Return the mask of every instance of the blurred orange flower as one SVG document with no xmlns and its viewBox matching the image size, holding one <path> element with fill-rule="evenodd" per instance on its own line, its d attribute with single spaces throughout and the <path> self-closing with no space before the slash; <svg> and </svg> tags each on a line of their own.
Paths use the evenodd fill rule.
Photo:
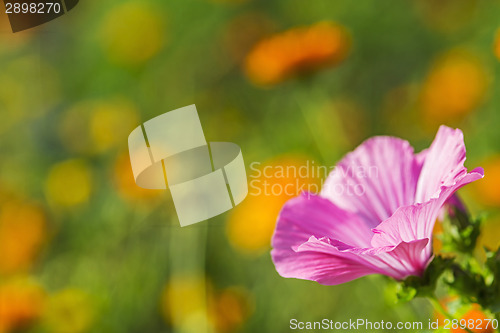
<svg viewBox="0 0 500 333">
<path fill-rule="evenodd" d="M 217 332 L 223 333 L 236 331 L 249 316 L 251 314 L 252 308 L 251 299 L 249 293 L 244 289 L 240 287 L 230 287 L 225 289 L 215 296 L 209 306 L 209 314 L 213 322 Z"/>
<path fill-rule="evenodd" d="M 253 178 L 250 173 L 249 194 L 245 200 L 231 211 L 226 227 L 226 231 L 229 239 L 234 248 L 246 254 L 261 254 L 269 248 L 271 239 L 279 212 L 286 201 L 298 195 L 304 190 L 308 190 L 312 192 L 319 192 L 319 184 L 323 175 L 313 174 L 311 162 L 301 157 L 282 157 L 261 165 Z M 300 170 L 308 171 L 300 173 Z"/>
<path fill-rule="evenodd" d="M 12 31 L 8 17 L 4 10 L 0 10 L 0 53 L 5 50 L 14 51 L 20 47 L 26 44 L 35 36 L 34 29 L 29 29 L 18 32 L 14 34 Z"/>
<path fill-rule="evenodd" d="M 483 167 L 487 175 L 487 179 L 484 181 L 480 181 L 473 184 L 473 188 L 477 194 L 479 202 L 489 206 L 500 207 L 500 155 L 492 156 L 481 164 Z"/>
<path fill-rule="evenodd" d="M 432 238 L 433 252 L 435 254 L 441 254 L 441 251 L 443 247 L 441 236 L 443 233 L 443 227 L 442 222 L 438 220 L 435 224 L 433 230 L 433 240 Z"/>
<path fill-rule="evenodd" d="M 481 309 L 478 304 L 473 304 L 471 309 L 464 315 L 460 318 L 459 322 L 464 321 L 469 324 L 469 320 L 473 323 L 469 329 L 471 332 L 478 333 L 492 333 L 496 330 L 492 326 L 491 322 L 487 321 L 489 319 Z M 455 328 L 451 327 L 450 333 L 467 333 L 467 330 L 460 328 Z"/>
<path fill-rule="evenodd" d="M 421 95 L 421 106 L 425 121 L 430 124 L 440 124 L 452 121 L 460 120 L 479 106 L 485 96 L 488 85 L 488 79 L 486 72 L 478 58 L 466 52 L 460 51 L 451 51 L 438 60 L 431 70 L 424 83 Z"/>
<path fill-rule="evenodd" d="M 456 328 L 445 320 L 447 319 L 444 315 L 438 312 L 434 312 L 434 316 L 439 322 L 439 327 L 444 327 L 445 325 L 449 325 L 450 333 L 464 333 L 468 332 L 459 326 L 469 325 L 469 330 L 475 333 L 491 333 L 495 331 L 492 327 L 490 322 L 487 328 L 487 315 L 482 311 L 480 305 L 476 304 L 468 305 L 465 306 L 460 303 L 458 296 L 454 295 L 443 297 L 439 302 L 446 311 L 450 311 L 449 308 L 460 308 L 456 312 L 462 313 L 467 311 L 458 321 Z"/>
<path fill-rule="evenodd" d="M 26 277 L 16 278 L 0 284 L 0 333 L 13 332 L 26 327 L 39 318 L 42 311 L 45 294 L 41 286 L 31 279 Z"/>
<path fill-rule="evenodd" d="M 271 85 L 276 84 L 290 77 L 337 64 L 344 60 L 350 49 L 350 38 L 344 27 L 331 22 L 321 22 L 308 27 L 298 27 L 272 36 L 257 43 L 247 56 L 245 63 L 245 71 L 251 81 L 258 85 Z"/>
<path fill-rule="evenodd" d="M 452 303 L 457 301 L 458 300 L 458 296 L 454 295 L 449 295 L 437 300 L 446 311 L 449 311 L 448 306 Z M 438 323 L 439 327 L 443 327 L 445 324 L 445 319 L 448 318 L 441 313 L 437 311 L 434 311 L 434 318 L 438 320 L 439 324 Z"/>
<path fill-rule="evenodd" d="M 496 57 L 500 60 L 500 28 L 498 29 L 497 30 L 496 35 L 494 43 L 494 52 Z"/>
<path fill-rule="evenodd" d="M 131 166 L 130 158 L 128 153 L 124 153 L 119 156 L 116 161 L 114 167 L 114 171 L 115 185 L 118 189 L 119 193 L 124 199 L 135 202 L 143 200 L 150 200 L 158 197 L 166 191 L 160 190 L 152 190 L 140 188 L 135 182 L 134 177 Z"/>
<path fill-rule="evenodd" d="M 7 201 L 1 206 L 0 215 L 0 274 L 10 274 L 28 269 L 36 258 L 47 236 L 45 215 L 39 207 L 29 203 L 13 201 Z"/>
</svg>

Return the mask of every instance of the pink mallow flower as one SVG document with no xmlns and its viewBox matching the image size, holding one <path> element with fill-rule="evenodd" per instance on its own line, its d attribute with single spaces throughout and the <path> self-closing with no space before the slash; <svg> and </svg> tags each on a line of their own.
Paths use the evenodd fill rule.
<svg viewBox="0 0 500 333">
<path fill-rule="evenodd" d="M 421 276 L 432 258 L 432 233 L 435 222 L 444 204 L 459 188 L 484 176 L 483 168 L 478 168 L 469 173 L 464 166 L 466 151 L 461 130 L 441 126 L 430 148 L 417 154 L 408 142 L 394 137 L 375 137 L 366 141 L 342 160 L 329 175 L 319 195 L 305 193 L 287 202 L 280 213 L 272 241 L 272 259 L 279 274 L 284 277 L 311 280 L 327 285 L 337 285 L 370 274 L 378 273 L 401 280 L 411 275 Z"/>
</svg>

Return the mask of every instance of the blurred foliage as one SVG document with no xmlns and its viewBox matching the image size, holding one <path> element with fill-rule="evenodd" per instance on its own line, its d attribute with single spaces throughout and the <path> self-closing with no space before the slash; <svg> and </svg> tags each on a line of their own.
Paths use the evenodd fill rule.
<svg viewBox="0 0 500 333">
<path fill-rule="evenodd" d="M 107 0 L 83 0 L 71 12 L 38 28 L 12 34 L 4 12 L 0 13 L 0 172 L 0 332 L 289 332 L 289 319 L 311 321 L 325 318 L 342 321 L 357 317 L 371 320 L 427 322 L 432 313 L 428 304 L 418 299 L 402 304 L 395 301 L 394 285 L 375 275 L 337 287 L 326 287 L 307 281 L 284 279 L 277 275 L 269 255 L 269 242 L 279 208 L 290 196 L 251 196 L 231 212 L 181 230 L 168 191 L 146 191 L 135 186 L 128 158 L 127 136 L 133 127 L 161 113 L 195 103 L 209 141 L 231 141 L 241 145 L 249 176 L 255 175 L 250 163 L 302 165 L 307 159 L 329 167 L 368 136 L 383 134 L 403 137 L 415 144 L 417 150 L 429 145 L 440 123 L 463 129 L 468 149 L 468 166 L 484 166 L 486 177 L 461 193 L 473 213 L 485 212 L 474 256 L 486 270 L 484 245 L 494 250 L 499 244 L 500 216 L 500 130 L 500 99 L 498 77 L 500 70 L 500 1 L 456 0 L 319 1 L 287 0 Z M 319 180 L 300 177 L 296 179 L 270 178 L 270 183 L 310 184 Z M 467 304 L 457 314 L 477 318 L 479 314 Z M 442 245 L 436 237 L 435 249 Z"/>
</svg>

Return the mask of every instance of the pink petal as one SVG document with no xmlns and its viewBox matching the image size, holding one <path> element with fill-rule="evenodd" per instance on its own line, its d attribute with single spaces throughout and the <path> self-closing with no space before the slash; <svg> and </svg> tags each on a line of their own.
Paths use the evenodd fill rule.
<svg viewBox="0 0 500 333">
<path fill-rule="evenodd" d="M 273 249 L 271 253 L 277 271 L 282 277 L 305 279 L 315 281 L 325 285 L 334 285 L 344 283 L 360 277 L 378 272 L 376 269 L 368 267 L 367 265 L 352 258 L 355 255 L 336 255 L 320 252 L 295 252 L 282 249 Z"/>
<path fill-rule="evenodd" d="M 414 155 L 414 150 L 407 141 L 391 137 L 375 137 L 364 142 L 354 152 L 350 153 L 343 159 L 329 176 L 320 195 L 327 198 L 340 207 L 355 213 L 362 217 L 371 227 L 375 227 L 381 222 L 390 217 L 399 207 L 413 204 L 419 175 L 427 152 Z"/>
<path fill-rule="evenodd" d="M 422 204 L 418 204 L 402 207 L 390 218 L 381 223 L 377 228 L 373 230 L 375 233 L 371 243 L 373 247 L 381 247 L 391 245 L 396 245 L 402 242 L 410 242 L 414 240 L 427 238 L 432 240 L 432 233 L 434 226 L 436 220 L 444 203 L 460 188 L 467 184 L 484 177 L 483 169 L 479 168 L 467 174 L 461 176 L 457 178 L 455 183 L 449 186 L 443 186 L 438 197 L 430 200 Z M 421 261 L 427 261 L 431 255 L 433 245 L 429 243 L 422 255 Z"/>
<path fill-rule="evenodd" d="M 338 238 L 360 247 L 369 246 L 373 234 L 364 221 L 354 214 L 341 209 L 333 204 L 328 200 L 309 193 L 303 193 L 302 195 L 287 202 L 280 213 L 272 242 L 273 249 L 271 255 L 277 271 L 284 277 L 291 277 L 318 281 L 319 283 L 331 285 L 346 282 L 364 275 L 383 272 L 376 267 L 351 253 L 342 253 L 330 245 L 329 251 L 298 252 L 294 250 L 297 246 L 308 241 L 312 236 Z"/>
<path fill-rule="evenodd" d="M 338 284 L 352 280 L 368 274 L 378 273 L 390 276 L 396 279 L 403 279 L 410 275 L 421 275 L 426 264 L 416 260 L 428 242 L 428 238 L 407 243 L 403 242 L 396 246 L 388 246 L 380 248 L 354 248 L 339 241 L 326 238 L 317 239 L 314 235 L 308 241 L 294 248 L 295 253 L 288 251 L 272 251 L 273 260 L 281 264 L 276 266 L 279 273 L 283 276 L 317 281 L 322 284 Z"/>
<path fill-rule="evenodd" d="M 290 200 L 285 204 L 280 213 L 275 231 L 272 240 L 272 246 L 275 248 L 290 248 L 306 241 L 312 236 L 320 237 L 329 237 L 335 239 L 341 239 L 345 242 L 351 245 L 361 247 L 370 246 L 371 239 L 373 236 L 371 229 L 363 220 L 353 213 L 343 210 L 332 203 L 328 200 L 316 195 L 308 193 L 303 194 Z"/>
<path fill-rule="evenodd" d="M 415 202 L 425 202 L 438 196 L 442 186 L 449 186 L 453 185 L 458 177 L 465 175 L 467 171 L 464 165 L 466 157 L 466 150 L 463 137 L 463 132 L 459 129 L 453 129 L 445 126 L 441 126 L 431 146 L 426 153 L 425 159 L 418 182 L 415 199 Z"/>
<path fill-rule="evenodd" d="M 368 274 L 379 273 L 384 273 L 383 270 L 370 263 L 355 253 L 349 253 L 351 247 L 339 241 L 333 241 L 326 237 L 318 239 L 312 235 L 307 241 L 293 249 L 273 249 L 271 254 L 277 270 L 280 275 L 284 277 L 288 277 L 312 280 L 327 285 L 333 285 L 347 282 Z"/>
<path fill-rule="evenodd" d="M 424 272 L 431 258 L 424 255 L 424 249 L 431 245 L 429 238 L 425 238 L 406 242 L 400 242 L 390 253 L 379 255 L 379 258 L 389 264 L 396 265 L 395 267 L 405 267 L 400 270 L 401 276 L 395 278 L 401 280 L 411 275 L 421 276 Z"/>
</svg>

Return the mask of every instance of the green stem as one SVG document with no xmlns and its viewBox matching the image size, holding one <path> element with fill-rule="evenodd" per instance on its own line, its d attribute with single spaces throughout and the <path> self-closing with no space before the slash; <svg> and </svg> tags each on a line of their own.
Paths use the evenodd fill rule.
<svg viewBox="0 0 500 333">
<path fill-rule="evenodd" d="M 435 295 L 431 295 L 433 296 L 429 296 L 428 298 L 432 305 L 433 305 L 434 309 L 447 318 L 451 320 L 455 320 L 456 318 L 449 313 L 441 303 L 440 303 Z M 475 333 L 466 327 L 463 328 L 463 329 L 470 333 Z"/>
</svg>

